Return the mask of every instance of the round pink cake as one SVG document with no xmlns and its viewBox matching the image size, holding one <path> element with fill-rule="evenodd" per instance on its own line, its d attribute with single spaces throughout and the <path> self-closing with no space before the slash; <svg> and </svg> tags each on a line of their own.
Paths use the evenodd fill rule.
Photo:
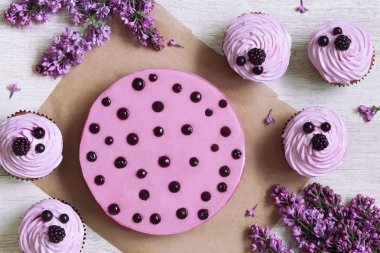
<svg viewBox="0 0 380 253">
<path fill-rule="evenodd" d="M 242 175 L 245 159 L 244 133 L 233 106 L 220 91 L 207 81 L 195 75 L 174 70 L 164 69 L 148 69 L 124 77 L 105 90 L 93 104 L 84 127 L 80 148 L 80 159 L 83 175 L 93 195 L 107 215 L 123 226 L 143 233 L 161 235 L 180 233 L 196 227 L 212 217 L 225 205 L 235 191 Z"/>
</svg>

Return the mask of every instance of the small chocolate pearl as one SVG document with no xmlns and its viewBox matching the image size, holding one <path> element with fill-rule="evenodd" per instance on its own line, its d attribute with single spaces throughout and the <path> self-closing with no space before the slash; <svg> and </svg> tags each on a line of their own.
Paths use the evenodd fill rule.
<svg viewBox="0 0 380 253">
<path fill-rule="evenodd" d="M 201 101 L 202 97 L 201 93 L 197 91 L 196 91 L 192 93 L 191 92 L 190 98 L 192 102 L 197 103 Z"/>
<path fill-rule="evenodd" d="M 150 74 L 149 76 L 149 80 L 152 82 L 154 82 L 158 80 L 158 76 L 155 74 Z"/>
<path fill-rule="evenodd" d="M 45 135 L 45 130 L 43 128 L 39 127 L 35 128 L 34 128 L 32 132 L 33 137 L 35 137 L 37 139 L 42 139 Z"/>
<path fill-rule="evenodd" d="M 135 213 L 132 218 L 133 222 L 136 223 L 140 223 L 142 220 L 142 215 L 138 213 Z"/>
<path fill-rule="evenodd" d="M 218 102 L 220 103 L 218 103 L 220 108 L 224 108 L 227 107 L 227 101 L 224 99 L 222 99 Z"/>
<path fill-rule="evenodd" d="M 106 98 L 103 98 L 101 102 L 103 106 L 107 107 L 111 105 L 111 99 L 108 97 L 104 97 Z"/>
<path fill-rule="evenodd" d="M 242 156 L 242 152 L 238 149 L 234 149 L 231 153 L 232 158 L 236 160 L 241 158 Z"/>
<path fill-rule="evenodd" d="M 109 214 L 114 215 L 116 215 L 120 213 L 120 207 L 116 204 L 112 204 L 108 206 L 108 210 Z"/>
<path fill-rule="evenodd" d="M 105 179 L 104 176 L 100 175 L 99 175 L 97 176 L 96 176 L 94 181 L 96 185 L 103 185 L 105 183 Z"/>
<path fill-rule="evenodd" d="M 331 126 L 328 122 L 324 122 L 321 126 L 321 130 L 324 132 L 329 132 L 331 130 Z"/>
<path fill-rule="evenodd" d="M 100 125 L 96 123 L 92 123 L 89 127 L 89 131 L 93 134 L 95 134 L 99 133 L 100 129 Z"/>
<path fill-rule="evenodd" d="M 227 137 L 231 135 L 231 131 L 229 127 L 225 126 L 221 128 L 220 133 L 223 137 Z"/>
<path fill-rule="evenodd" d="M 128 119 L 129 115 L 129 111 L 128 109 L 123 107 L 123 108 L 118 109 L 117 113 L 117 117 L 121 120 L 125 120 Z"/>
<path fill-rule="evenodd" d="M 212 144 L 210 148 L 212 152 L 217 152 L 219 150 L 219 146 L 217 144 L 213 144 L 213 146 Z"/>
<path fill-rule="evenodd" d="M 176 212 L 176 214 L 177 218 L 182 220 L 186 218 L 188 216 L 188 212 L 186 208 L 179 208 Z"/>
<path fill-rule="evenodd" d="M 155 225 L 159 224 L 161 220 L 161 218 L 159 214 L 155 213 L 156 214 L 152 214 L 150 217 L 150 222 Z"/>
<path fill-rule="evenodd" d="M 329 43 L 329 39 L 328 37 L 324 35 L 325 36 L 320 36 L 318 39 L 318 44 L 322 47 L 324 47 L 328 45 Z"/>
<path fill-rule="evenodd" d="M 114 164 L 116 168 L 121 169 L 126 167 L 127 165 L 127 160 L 123 157 L 119 157 L 115 159 Z"/>
<path fill-rule="evenodd" d="M 246 64 L 246 58 L 243 56 L 239 56 L 238 58 L 237 56 L 236 63 L 238 66 L 242 66 Z"/>
<path fill-rule="evenodd" d="M 35 148 L 36 153 L 43 153 L 45 150 L 45 146 L 42 144 L 37 144 Z"/>
<path fill-rule="evenodd" d="M 87 153 L 87 157 L 86 155 L 88 161 L 93 162 L 97 160 L 97 156 L 95 152 L 91 151 Z"/>
<path fill-rule="evenodd" d="M 192 134 L 193 130 L 192 126 L 188 124 L 186 124 L 182 126 L 181 130 L 182 134 L 187 135 L 187 136 Z"/>
<path fill-rule="evenodd" d="M 145 189 L 141 190 L 139 193 L 139 197 L 140 199 L 145 201 L 149 199 L 150 195 L 149 191 Z"/>
<path fill-rule="evenodd" d="M 105 144 L 110 145 L 112 145 L 114 140 L 113 139 L 113 138 L 109 136 L 110 137 L 106 137 L 105 140 Z"/>
<path fill-rule="evenodd" d="M 162 127 L 158 126 L 154 128 L 153 131 L 153 132 L 156 137 L 160 137 L 163 136 L 164 133 L 164 129 Z"/>
<path fill-rule="evenodd" d="M 227 166 L 222 166 L 219 170 L 219 172 L 220 176 L 224 177 L 228 177 L 230 174 L 230 168 Z"/>
<path fill-rule="evenodd" d="M 228 187 L 226 183 L 222 182 L 223 183 L 219 183 L 217 186 L 217 190 L 220 192 L 226 192 Z"/>
<path fill-rule="evenodd" d="M 303 131 L 307 134 L 309 134 L 313 132 L 315 128 L 314 124 L 310 122 L 307 122 L 303 124 Z"/>
<path fill-rule="evenodd" d="M 69 216 L 66 214 L 61 214 L 59 217 L 60 222 L 64 224 L 66 224 L 69 220 Z"/>
<path fill-rule="evenodd" d="M 164 109 L 164 104 L 160 101 L 155 101 L 152 105 L 152 107 L 153 111 L 158 113 L 163 111 Z"/>
<path fill-rule="evenodd" d="M 140 179 L 142 179 L 146 177 L 148 173 L 147 172 L 147 171 L 143 169 L 139 169 L 136 173 L 136 176 Z"/>
<path fill-rule="evenodd" d="M 339 27 L 335 27 L 333 30 L 333 35 L 339 35 L 343 33 L 342 28 Z"/>
<path fill-rule="evenodd" d="M 195 167 L 199 164 L 199 162 L 198 158 L 194 157 L 193 157 L 189 159 L 189 162 L 190 166 Z"/>
<path fill-rule="evenodd" d="M 211 117 L 213 115 L 213 111 L 211 109 L 207 109 L 205 110 L 205 114 L 207 117 Z"/>
<path fill-rule="evenodd" d="M 52 212 L 49 210 L 44 210 L 41 215 L 41 217 L 44 222 L 48 222 L 48 221 L 52 220 L 53 216 Z"/>
<path fill-rule="evenodd" d="M 132 83 L 132 87 L 137 91 L 140 91 L 144 89 L 145 85 L 145 84 L 144 80 L 140 78 L 135 78 L 137 79 L 134 79 Z"/>
<path fill-rule="evenodd" d="M 179 192 L 181 188 L 180 183 L 176 181 L 172 181 L 168 186 L 168 188 L 170 192 L 175 193 Z"/>
<path fill-rule="evenodd" d="M 198 211 L 198 218 L 201 220 L 205 220 L 207 219 L 209 214 L 208 215 L 208 210 L 206 209 L 202 209 Z"/>
<path fill-rule="evenodd" d="M 253 68 L 252 71 L 255 75 L 261 75 L 263 72 L 263 67 L 261 66 L 257 66 Z"/>
<path fill-rule="evenodd" d="M 158 162 L 159 166 L 165 168 L 170 166 L 170 160 L 168 156 L 161 156 L 158 160 Z"/>
<path fill-rule="evenodd" d="M 206 191 L 202 193 L 201 196 L 201 200 L 205 202 L 208 202 L 211 198 L 211 193 Z"/>
<path fill-rule="evenodd" d="M 136 145 L 139 141 L 139 139 L 138 135 L 134 133 L 130 133 L 129 135 L 128 133 L 127 139 L 127 143 L 132 146 Z"/>
<path fill-rule="evenodd" d="M 182 90 L 182 86 L 179 84 L 177 83 L 173 85 L 172 88 L 173 92 L 178 93 L 180 93 Z"/>
</svg>

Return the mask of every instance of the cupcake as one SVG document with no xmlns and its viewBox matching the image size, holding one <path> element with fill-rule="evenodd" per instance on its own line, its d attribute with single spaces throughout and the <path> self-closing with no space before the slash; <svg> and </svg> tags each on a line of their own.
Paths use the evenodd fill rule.
<svg viewBox="0 0 380 253">
<path fill-rule="evenodd" d="M 342 164 L 347 155 L 348 141 L 347 131 L 344 123 L 337 114 L 330 110 L 320 107 L 309 107 L 298 113 L 286 124 L 282 137 L 284 151 L 286 159 L 291 167 L 301 175 L 310 177 L 321 176 L 327 173 L 337 170 Z"/>
<path fill-rule="evenodd" d="M 309 59 L 320 77 L 327 82 L 339 86 L 348 86 L 359 82 L 369 72 L 374 60 L 374 49 L 368 33 L 356 25 L 350 24 L 343 21 L 330 21 L 316 28 L 311 35 L 308 47 L 308 51 Z"/>
<path fill-rule="evenodd" d="M 238 74 L 245 79 L 251 80 L 257 82 L 272 81 L 284 75 L 288 67 L 291 53 L 291 38 L 289 34 L 276 18 L 266 14 L 260 13 L 246 13 L 234 20 L 228 27 L 225 35 L 223 49 L 225 55 L 231 68 Z"/>
<path fill-rule="evenodd" d="M 29 180 L 41 178 L 49 174 L 59 165 L 62 160 L 62 153 L 63 145 L 62 136 L 60 131 L 56 124 L 44 116 L 35 113 L 27 112 L 18 112 L 7 119 L 0 124 L 0 166 L 4 168 L 9 174 L 17 178 Z"/>
<path fill-rule="evenodd" d="M 21 250 L 26 253 L 39 253 L 43 252 L 48 253 L 61 252 L 80 253 L 84 243 L 85 230 L 83 222 L 78 214 L 70 205 L 55 199 L 46 199 L 48 200 L 43 200 L 32 206 L 23 217 L 19 230 L 20 244 Z"/>
</svg>

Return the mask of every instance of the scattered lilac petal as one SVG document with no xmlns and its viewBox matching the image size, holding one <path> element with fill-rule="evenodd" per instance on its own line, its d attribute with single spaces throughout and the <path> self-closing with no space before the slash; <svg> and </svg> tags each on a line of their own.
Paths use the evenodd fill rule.
<svg viewBox="0 0 380 253">
<path fill-rule="evenodd" d="M 246 210 L 245 215 L 247 217 L 253 217 L 251 218 L 255 217 L 255 211 L 258 205 L 257 203 L 252 209 L 250 209 Z"/>
<path fill-rule="evenodd" d="M 276 120 L 275 119 L 272 115 L 272 109 L 271 109 L 268 114 L 264 121 L 265 121 L 265 124 L 268 125 L 275 124 Z"/>
<path fill-rule="evenodd" d="M 304 0 L 300 0 L 300 4 L 296 9 L 296 11 L 300 12 L 302 14 L 308 11 L 310 11 L 304 6 L 303 1 Z"/>
<path fill-rule="evenodd" d="M 15 92 L 17 92 L 21 91 L 21 88 L 16 84 L 11 84 L 7 87 L 10 92 L 10 93 L 9 99 L 11 99 L 13 96 Z"/>
<path fill-rule="evenodd" d="M 180 45 L 173 39 L 172 39 L 168 41 L 168 46 L 181 48 L 185 48 L 184 47 Z"/>
<path fill-rule="evenodd" d="M 358 109 L 359 113 L 363 116 L 366 121 L 368 122 L 372 121 L 375 115 L 379 110 L 380 112 L 380 107 L 375 106 L 371 107 L 368 107 L 364 105 L 360 105 Z"/>
</svg>

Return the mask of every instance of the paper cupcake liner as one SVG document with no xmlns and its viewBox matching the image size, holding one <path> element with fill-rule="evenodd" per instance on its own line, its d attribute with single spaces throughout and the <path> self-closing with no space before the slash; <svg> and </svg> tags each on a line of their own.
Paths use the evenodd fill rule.
<svg viewBox="0 0 380 253">
<path fill-rule="evenodd" d="M 285 153 L 285 151 L 284 138 L 282 137 L 284 133 L 286 128 L 290 121 L 304 110 L 303 108 L 302 110 L 301 110 L 297 112 L 293 115 L 285 122 L 281 135 L 281 146 L 284 153 Z"/>
<path fill-rule="evenodd" d="M 78 209 L 71 204 L 61 199 L 52 197 L 50 198 L 44 199 L 37 202 L 35 204 L 40 202 L 44 200 L 50 199 L 57 200 L 61 202 L 70 206 L 78 215 L 82 223 L 83 228 L 84 230 L 84 234 L 82 244 L 81 251 L 80 249 L 79 253 L 82 252 L 82 251 L 84 247 L 87 233 L 87 229 L 85 224 L 83 218 Z M 77 252 L 73 252 L 71 253 L 75 253 Z"/>
<path fill-rule="evenodd" d="M 24 115 L 29 113 L 34 114 L 39 116 L 44 117 L 49 120 L 55 124 L 57 124 L 51 118 L 45 115 L 34 111 L 26 110 L 20 110 L 16 112 L 7 117 L 8 119 L 10 118 L 19 116 Z M 50 173 L 43 177 L 35 178 L 21 178 L 14 175 L 10 173 L 5 169 L 1 166 L 0 165 L 0 169 L 1 169 L 6 172 L 7 175 L 18 180 L 32 182 L 37 181 L 50 175 L 55 169 L 53 169 Z"/>
<path fill-rule="evenodd" d="M 367 73 L 359 80 L 354 80 L 349 83 L 351 84 L 344 84 L 334 83 L 330 83 L 324 79 L 317 69 L 316 68 L 310 61 L 310 63 L 312 66 L 315 72 L 321 81 L 322 81 L 330 85 L 338 87 L 349 87 L 358 84 L 366 78 L 367 76 L 371 71 L 374 65 L 375 59 L 375 50 L 373 53 L 371 64 L 369 69 Z"/>
<path fill-rule="evenodd" d="M 84 234 L 83 238 L 82 247 L 80 251 L 81 252 L 82 252 L 85 242 L 87 233 L 86 230 L 87 232 L 86 224 L 85 226 L 84 220 L 81 214 L 77 208 L 68 202 L 58 198 L 50 198 L 48 199 L 53 199 L 58 200 L 65 204 L 69 205 L 78 215 L 82 223 L 84 230 Z"/>
</svg>

